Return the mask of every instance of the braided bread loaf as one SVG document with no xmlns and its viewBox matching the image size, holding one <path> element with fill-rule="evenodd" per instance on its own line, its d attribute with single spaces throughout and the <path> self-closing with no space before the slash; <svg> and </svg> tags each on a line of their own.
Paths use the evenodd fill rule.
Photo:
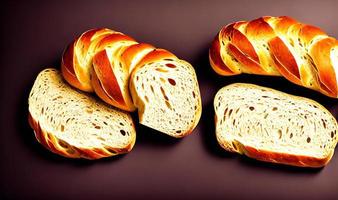
<svg viewBox="0 0 338 200">
<path fill-rule="evenodd" d="M 338 81 L 338 41 L 334 38 L 330 37 L 319 28 L 301 23 L 289 17 L 284 16 L 282 17 L 262 17 L 248 22 L 242 21 L 230 24 L 221 29 L 213 42 L 209 52 L 209 58 L 212 68 L 219 74 L 224 76 L 245 73 L 264 75 L 284 76 L 285 78 L 294 83 L 320 92 L 326 95 L 334 98 L 338 98 L 338 91 L 337 87 Z"/>
<path fill-rule="evenodd" d="M 65 79 L 73 86 L 81 90 L 89 92 L 94 92 L 103 100 L 107 103 L 126 111 L 133 111 L 138 108 L 139 119 L 141 124 L 145 125 L 174 137 L 182 137 L 192 132 L 193 128 L 197 125 L 201 114 L 201 99 L 196 75 L 193 67 L 188 63 L 179 59 L 174 55 L 166 50 L 156 48 L 151 45 L 137 42 L 132 38 L 122 33 L 113 31 L 108 29 L 94 29 L 84 33 L 69 45 L 63 54 L 61 66 L 62 73 Z"/>
<path fill-rule="evenodd" d="M 131 111 L 135 110 L 135 108 L 130 97 L 128 90 L 128 79 L 132 66 L 126 64 L 121 55 L 124 50 L 128 47 L 138 45 L 138 43 L 132 38 L 121 33 L 106 29 L 94 29 L 85 32 L 68 46 L 63 55 L 61 66 L 62 73 L 65 79 L 73 86 L 79 89 L 87 92 L 91 92 L 95 91 L 99 97 L 109 104 L 124 110 Z M 149 44 L 147 50 L 148 52 L 154 49 Z"/>
</svg>

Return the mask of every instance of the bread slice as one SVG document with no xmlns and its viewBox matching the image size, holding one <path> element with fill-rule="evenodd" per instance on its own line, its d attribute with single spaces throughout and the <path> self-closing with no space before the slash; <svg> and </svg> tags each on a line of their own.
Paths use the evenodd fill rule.
<svg viewBox="0 0 338 200">
<path fill-rule="evenodd" d="M 196 75 L 192 66 L 188 63 L 179 59 L 168 51 L 161 49 L 157 49 L 147 54 L 138 64 L 133 71 L 130 80 L 130 89 L 133 101 L 138 110 L 139 122 L 144 125 L 174 137 L 179 138 L 188 135 L 196 127 L 201 115 L 201 99 Z"/>
<path fill-rule="evenodd" d="M 78 158 L 95 159 L 130 152 L 135 143 L 136 135 L 134 125 L 131 116 L 124 112 L 118 110 L 86 94 L 71 88 L 63 79 L 60 72 L 55 69 L 44 69 L 38 76 L 29 95 L 29 121 L 31 126 L 34 130 L 37 140 L 48 149 L 55 153 L 72 158 Z"/>
<path fill-rule="evenodd" d="M 305 98 L 291 95 L 268 88 L 249 84 L 237 83 L 221 88 L 215 96 L 214 103 L 216 130 L 216 134 L 218 142 L 225 150 L 247 155 L 249 157 L 264 161 L 306 167 L 321 167 L 327 164 L 331 158 L 338 140 L 337 131 L 337 124 L 336 120 L 331 113 L 318 103 L 312 100 Z"/>
</svg>

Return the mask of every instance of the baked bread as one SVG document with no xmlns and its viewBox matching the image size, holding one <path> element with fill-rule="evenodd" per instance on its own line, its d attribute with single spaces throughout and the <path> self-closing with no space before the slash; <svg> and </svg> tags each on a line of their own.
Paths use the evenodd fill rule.
<svg viewBox="0 0 338 200">
<path fill-rule="evenodd" d="M 107 103 L 123 110 L 130 111 L 134 111 L 135 109 L 129 93 L 128 86 L 129 75 L 131 70 L 130 65 L 125 65 L 120 58 L 122 58 L 121 54 L 129 47 L 137 43 L 134 39 L 119 32 L 107 29 L 94 29 L 85 32 L 68 46 L 64 52 L 62 57 L 61 68 L 64 78 L 73 86 L 83 91 L 90 92 L 95 91 L 98 96 Z"/>
<path fill-rule="evenodd" d="M 201 112 L 201 99 L 196 76 L 193 67 L 188 63 L 179 59 L 171 53 L 162 49 L 157 49 L 151 45 L 143 43 L 139 43 L 130 37 L 118 32 L 107 29 L 93 29 L 84 33 L 69 45 L 63 54 L 61 67 L 64 78 L 73 86 L 81 90 L 89 92 L 95 91 L 98 96 L 109 104 L 126 111 L 134 111 L 137 107 L 140 118 L 140 123 L 157 130 L 175 137 L 182 137 L 190 133 L 197 124 L 200 118 Z M 141 80 L 134 80 L 129 83 L 132 71 Z M 146 88 L 139 89 L 138 84 L 144 84 Z M 150 114 L 157 117 L 150 120 Z M 164 100 L 162 99 L 170 96 L 170 100 Z M 162 79 L 166 79 L 166 82 L 158 82 Z M 131 97 L 130 90 L 132 89 L 133 98 Z M 145 104 L 145 96 L 149 98 Z M 168 94 L 168 96 L 162 95 L 164 93 Z M 135 88 L 130 89 L 129 85 Z M 151 85 L 153 90 L 149 90 Z M 172 69 L 167 66 L 173 66 Z M 155 73 L 154 77 L 151 73 Z"/>
<path fill-rule="evenodd" d="M 326 95 L 334 98 L 338 98 L 338 41 L 334 38 L 329 36 L 319 28 L 309 25 L 304 24 L 286 16 L 280 17 L 262 17 L 248 22 L 244 21 L 236 22 L 228 25 L 221 29 L 215 38 L 209 52 L 209 58 L 211 66 L 218 74 L 226 76 L 246 73 L 265 75 L 282 76 L 294 83 L 320 92 Z"/>
<path fill-rule="evenodd" d="M 54 69 L 44 69 L 38 76 L 29 95 L 29 122 L 35 133 L 37 140 L 44 146 L 51 151 L 66 157 L 77 158 L 96 159 L 130 152 L 134 145 L 136 137 L 134 125 L 130 115 L 122 111 L 120 111 L 86 94 L 73 89 L 62 78 L 61 73 Z"/>
<path fill-rule="evenodd" d="M 216 132 L 217 139 L 220 145 L 227 151 L 239 153 L 258 160 L 277 163 L 305 167 L 321 167 L 327 164 L 333 155 L 335 147 L 338 141 L 337 130 L 338 129 L 336 120 L 331 113 L 318 103 L 312 100 L 305 98 L 291 95 L 268 88 L 250 84 L 236 83 L 222 88 L 218 92 L 215 97 L 214 101 Z"/>
<path fill-rule="evenodd" d="M 130 78 L 130 89 L 133 101 L 138 109 L 139 122 L 144 125 L 174 137 L 179 138 L 190 134 L 197 124 L 201 115 L 201 99 L 196 75 L 192 66 L 188 63 L 179 59 L 168 51 L 161 49 L 156 49 L 145 56 L 137 65 Z"/>
</svg>

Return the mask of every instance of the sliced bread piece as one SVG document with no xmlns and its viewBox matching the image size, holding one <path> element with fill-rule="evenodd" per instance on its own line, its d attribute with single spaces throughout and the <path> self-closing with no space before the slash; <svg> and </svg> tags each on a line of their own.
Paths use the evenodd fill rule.
<svg viewBox="0 0 338 200">
<path fill-rule="evenodd" d="M 196 75 L 192 66 L 188 63 L 179 59 L 168 51 L 161 49 L 156 49 L 146 55 L 138 64 L 133 71 L 130 80 L 130 89 L 133 101 L 138 110 L 139 122 L 144 125 L 174 137 L 179 138 L 188 135 L 196 127 L 201 115 L 201 99 Z"/>
<path fill-rule="evenodd" d="M 217 141 L 225 150 L 247 155 L 249 157 L 263 161 L 306 167 L 321 167 L 327 164 L 333 155 L 338 140 L 337 131 L 337 124 L 336 120 L 331 113 L 318 103 L 312 100 L 305 98 L 291 95 L 268 88 L 249 84 L 237 83 L 221 88 L 215 96 L 214 103 Z"/>
<path fill-rule="evenodd" d="M 31 126 L 34 130 L 37 140 L 48 149 L 55 153 L 72 158 L 77 158 L 96 159 L 115 155 L 130 152 L 135 143 L 136 135 L 134 125 L 130 115 L 104 103 L 89 95 L 75 90 L 63 80 L 60 72 L 55 69 L 44 69 L 38 76 L 29 95 L 29 121 Z"/>
</svg>

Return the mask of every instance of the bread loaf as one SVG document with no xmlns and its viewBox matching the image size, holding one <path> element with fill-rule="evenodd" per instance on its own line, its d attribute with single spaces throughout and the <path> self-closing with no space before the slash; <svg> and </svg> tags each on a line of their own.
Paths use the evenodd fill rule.
<svg viewBox="0 0 338 200">
<path fill-rule="evenodd" d="M 86 94 L 73 89 L 63 79 L 60 73 L 54 69 L 45 69 L 37 77 L 29 96 L 28 102 L 29 104 L 29 121 L 31 126 L 34 130 L 37 140 L 44 146 L 51 151 L 66 157 L 77 158 L 96 159 L 130 152 L 134 145 L 136 137 L 134 125 L 130 115 L 122 111 L 116 109 Z"/>
<path fill-rule="evenodd" d="M 137 107 L 140 118 L 140 123 L 175 137 L 182 137 L 190 133 L 197 124 L 201 114 L 201 99 L 196 76 L 194 69 L 189 63 L 179 59 L 171 53 L 165 50 L 156 48 L 148 44 L 136 42 L 134 39 L 121 33 L 107 29 L 94 29 L 85 32 L 68 46 L 63 55 L 61 68 L 64 78 L 73 86 L 81 90 L 89 92 L 93 91 L 103 100 L 109 104 L 126 111 L 134 111 Z M 140 79 L 130 81 L 132 73 Z"/>
<path fill-rule="evenodd" d="M 132 38 L 121 33 L 107 29 L 94 29 L 85 32 L 68 46 L 62 56 L 61 68 L 64 78 L 73 86 L 83 91 L 90 92 L 95 91 L 99 97 L 107 103 L 123 110 L 130 111 L 134 111 L 135 109 L 129 93 L 128 86 L 129 75 L 131 70 L 131 65 L 126 65 L 122 60 L 121 54 L 128 48 L 138 43 Z"/>
<path fill-rule="evenodd" d="M 215 38 L 209 52 L 209 58 L 211 66 L 218 74 L 226 76 L 244 73 L 279 76 L 283 76 L 290 81 L 294 83 L 320 92 L 326 95 L 334 98 L 338 98 L 338 41 L 334 38 L 329 36 L 319 28 L 299 22 L 289 17 L 284 16 L 282 17 L 262 17 L 248 22 L 244 21 L 236 22 L 228 25 L 221 29 Z"/>
<path fill-rule="evenodd" d="M 294 96 L 268 88 L 249 84 L 236 83 L 222 88 L 217 93 L 214 100 L 216 131 L 217 140 L 222 147 L 228 151 L 246 155 L 249 157 L 263 161 L 305 167 L 321 167 L 327 164 L 330 160 L 334 152 L 335 147 L 338 141 L 337 130 L 338 129 L 336 119 L 325 108 L 315 101 L 306 98 Z"/>
</svg>

